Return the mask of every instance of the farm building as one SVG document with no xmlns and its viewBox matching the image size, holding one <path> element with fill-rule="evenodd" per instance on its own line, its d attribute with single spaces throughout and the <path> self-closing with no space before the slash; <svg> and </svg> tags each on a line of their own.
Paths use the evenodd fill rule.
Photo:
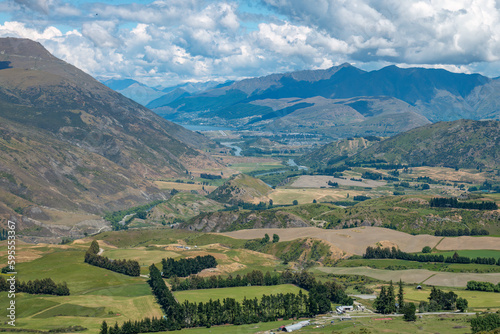
<svg viewBox="0 0 500 334">
<path fill-rule="evenodd" d="M 295 330 L 298 330 L 306 326 L 310 325 L 310 321 L 308 320 L 304 321 L 302 321 L 296 324 L 289 325 L 284 327 L 283 331 L 287 332 L 291 332 Z"/>
<path fill-rule="evenodd" d="M 342 313 L 349 312 L 354 310 L 354 307 L 352 306 L 337 306 L 336 309 L 337 313 L 341 314 Z"/>
</svg>

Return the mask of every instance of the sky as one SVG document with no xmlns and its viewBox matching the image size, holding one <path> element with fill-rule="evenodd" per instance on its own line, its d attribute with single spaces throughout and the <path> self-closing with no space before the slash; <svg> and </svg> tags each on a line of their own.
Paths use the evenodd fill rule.
<svg viewBox="0 0 500 334">
<path fill-rule="evenodd" d="M 81 0 L 0 0 L 0 37 L 22 37 L 38 41 L 56 56 L 74 65 L 101 80 L 110 79 L 131 78 L 151 86 L 166 87 L 189 81 L 194 82 L 234 80 L 290 71 L 327 68 L 347 62 L 366 70 L 374 70 L 386 66 L 442 68 L 455 72 L 478 73 L 491 77 L 500 76 L 500 0 L 296 0 L 155 0 L 103 0 L 98 2 Z"/>
</svg>

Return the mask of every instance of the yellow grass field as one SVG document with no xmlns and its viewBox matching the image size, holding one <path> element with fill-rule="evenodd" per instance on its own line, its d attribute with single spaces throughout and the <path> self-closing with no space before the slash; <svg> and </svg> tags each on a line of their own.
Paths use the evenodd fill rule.
<svg viewBox="0 0 500 334">
<path fill-rule="evenodd" d="M 204 186 L 200 184 L 191 184 L 174 182 L 162 181 L 154 181 L 154 182 L 158 187 L 159 188 L 163 190 L 166 189 L 172 189 L 189 191 L 192 190 L 202 190 L 203 187 L 210 192 L 217 188 L 214 186 Z"/>
<path fill-rule="evenodd" d="M 303 228 L 277 229 L 262 229 L 244 230 L 222 233 L 227 236 L 242 239 L 262 238 L 266 233 L 270 235 L 275 233 L 280 236 L 280 240 L 285 241 L 308 237 L 320 239 L 324 240 L 332 244 L 350 254 L 362 255 L 368 246 L 375 246 L 378 244 L 388 245 L 393 245 L 406 252 L 420 252 L 424 246 L 429 246 L 432 248 L 438 245 L 437 249 L 442 250 L 489 249 L 500 250 L 500 243 L 498 238 L 492 237 L 439 237 L 428 235 L 411 235 L 406 233 L 388 229 L 376 227 L 361 227 L 349 229 L 334 230 L 324 229 L 313 227 L 305 227 Z"/>
<path fill-rule="evenodd" d="M 341 201 L 346 199 L 348 193 L 349 196 L 366 195 L 368 192 L 350 190 L 326 188 L 323 189 L 319 188 L 307 188 L 303 189 L 293 188 L 277 188 L 267 195 L 266 199 L 267 199 L 272 199 L 275 204 L 291 204 L 295 199 L 301 204 L 312 203 L 315 198 L 319 202 Z M 264 199 L 258 199 L 261 200 L 266 200 Z"/>
<path fill-rule="evenodd" d="M 422 269 L 396 270 L 387 270 L 364 267 L 318 267 L 316 270 L 327 273 L 353 275 L 362 275 L 386 281 L 399 281 L 400 279 L 406 283 L 419 284 L 425 282 L 426 285 L 456 287 L 465 287 L 468 281 L 472 280 L 496 283 L 500 282 L 500 273 L 489 273 L 485 274 L 465 273 L 438 272 Z"/>
</svg>

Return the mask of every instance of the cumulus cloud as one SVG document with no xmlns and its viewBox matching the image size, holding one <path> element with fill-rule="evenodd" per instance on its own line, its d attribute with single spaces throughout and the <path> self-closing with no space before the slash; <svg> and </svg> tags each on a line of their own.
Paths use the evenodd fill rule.
<svg viewBox="0 0 500 334">
<path fill-rule="evenodd" d="M 0 24 L 0 35 L 30 38 L 40 42 L 57 56 L 97 77 L 131 77 L 152 85 L 171 85 L 190 80 L 238 79 L 278 72 L 306 69 L 326 68 L 347 61 L 366 69 L 389 64 L 443 68 L 455 71 L 467 72 L 476 69 L 499 75 L 500 62 L 500 11 L 494 0 L 404 0 L 265 0 L 249 3 L 239 0 L 158 0 L 143 4 L 134 3 L 118 4 L 110 0 L 98 2 L 83 2 L 79 6 L 64 0 L 11 0 L 0 4 L 0 9 L 11 14 L 12 21 Z"/>
<path fill-rule="evenodd" d="M 293 23 L 313 27 L 326 32 L 332 37 L 344 41 L 358 50 L 352 55 L 354 60 L 366 62 L 371 61 L 389 60 L 395 62 L 421 64 L 446 64 L 463 65 L 475 62 L 494 61 L 499 60 L 500 12 L 493 0 L 447 0 L 425 1 L 414 0 L 410 1 L 386 0 L 312 0 L 307 2 L 299 0 L 264 0 L 268 5 L 280 13 L 290 18 Z"/>
</svg>

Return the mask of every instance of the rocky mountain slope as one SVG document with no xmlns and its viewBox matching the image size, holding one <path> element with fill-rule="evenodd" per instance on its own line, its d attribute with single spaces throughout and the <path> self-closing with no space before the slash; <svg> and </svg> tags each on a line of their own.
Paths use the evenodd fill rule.
<svg viewBox="0 0 500 334">
<path fill-rule="evenodd" d="M 174 176 L 191 169 L 218 165 L 200 151 L 200 147 L 214 145 L 204 137 L 165 120 L 139 104 L 108 88 L 80 70 L 54 57 L 39 44 L 27 39 L 3 38 L 0 43 L 0 214 L 3 218 L 24 215 L 32 207 L 41 208 L 40 220 L 54 221 L 55 215 L 51 215 L 50 209 L 89 214 L 101 213 L 143 203 L 162 196 L 157 187 L 148 180 L 167 175 Z"/>
</svg>

